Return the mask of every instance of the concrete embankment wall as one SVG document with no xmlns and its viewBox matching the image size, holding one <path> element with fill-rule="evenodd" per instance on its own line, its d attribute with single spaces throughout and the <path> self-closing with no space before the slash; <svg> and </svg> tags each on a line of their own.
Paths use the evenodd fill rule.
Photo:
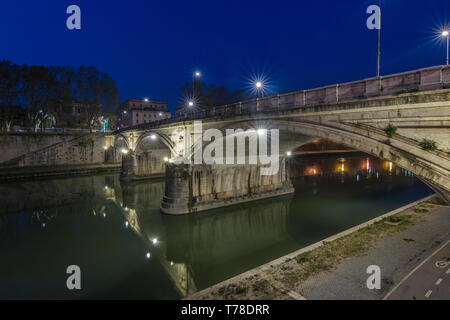
<svg viewBox="0 0 450 320">
<path fill-rule="evenodd" d="M 0 164 L 4 162 L 32 152 L 63 142 L 67 142 L 86 134 L 61 134 L 39 133 L 13 133 L 11 134 L 4 134 L 0 135 Z"/>
<path fill-rule="evenodd" d="M 21 134 L 5 135 L 0 137 L 0 151 L 1 156 L 0 169 L 0 179 L 7 179 L 22 178 L 30 176 L 34 177 L 45 176 L 97 172 L 99 168 L 102 172 L 118 169 L 120 164 L 114 162 L 114 154 L 115 150 L 111 146 L 112 137 L 108 135 L 100 133 L 86 134 L 41 134 Z M 109 147 L 105 150 L 105 146 Z"/>
</svg>

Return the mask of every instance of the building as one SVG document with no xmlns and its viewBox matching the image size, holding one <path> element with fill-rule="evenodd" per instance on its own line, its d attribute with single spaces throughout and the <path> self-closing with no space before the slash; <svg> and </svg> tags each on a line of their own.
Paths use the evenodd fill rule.
<svg viewBox="0 0 450 320">
<path fill-rule="evenodd" d="M 126 101 L 119 106 L 118 113 L 118 127 L 122 128 L 142 124 L 169 118 L 171 117 L 171 113 L 167 111 L 167 103 L 163 102 L 153 101 L 147 99 L 141 100 L 131 99 Z"/>
<path fill-rule="evenodd" d="M 74 128 L 85 129 L 89 128 L 89 124 L 92 120 L 100 115 L 101 109 L 101 105 L 88 105 L 84 103 L 73 100 L 73 101 L 67 104 L 50 103 L 48 107 L 47 113 L 55 116 L 56 120 L 56 127 L 61 128 Z"/>
</svg>

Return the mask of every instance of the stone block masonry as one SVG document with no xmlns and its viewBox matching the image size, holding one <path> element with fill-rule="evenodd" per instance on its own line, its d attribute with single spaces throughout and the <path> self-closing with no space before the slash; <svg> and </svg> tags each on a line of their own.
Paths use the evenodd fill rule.
<svg viewBox="0 0 450 320">
<path fill-rule="evenodd" d="M 79 174 L 94 173 L 97 169 L 102 172 L 119 169 L 119 164 L 114 164 L 114 154 L 115 150 L 111 146 L 112 137 L 105 134 L 100 133 L 77 135 L 43 134 L 6 135 L 1 142 L 2 152 L 5 147 L 6 159 L 8 160 L 0 162 L 0 179 L 7 179 L 48 176 L 81 173 Z M 11 155 L 17 155 L 12 158 Z"/>
<path fill-rule="evenodd" d="M 260 174 L 261 165 L 184 165 L 166 164 L 166 182 L 165 193 L 161 206 L 161 212 L 168 214 L 184 214 L 202 211 L 270 197 L 279 196 L 295 192 L 289 177 L 289 165 L 285 158 L 280 157 L 280 169 L 277 174 L 266 176 Z"/>
</svg>

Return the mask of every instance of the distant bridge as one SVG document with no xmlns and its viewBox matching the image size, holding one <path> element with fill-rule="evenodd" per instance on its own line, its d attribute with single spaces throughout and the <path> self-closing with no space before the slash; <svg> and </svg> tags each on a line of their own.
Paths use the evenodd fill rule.
<svg viewBox="0 0 450 320">
<path fill-rule="evenodd" d="M 192 151 L 195 120 L 203 120 L 203 129 L 216 128 L 225 133 L 225 129 L 280 129 L 280 153 L 284 162 L 287 152 L 312 140 L 320 138 L 342 144 L 378 157 L 410 171 L 450 202 L 450 159 L 449 154 L 450 132 L 450 66 L 438 66 L 429 68 L 309 90 L 298 91 L 216 107 L 166 119 L 114 131 L 115 138 L 107 152 L 117 159 L 122 157 L 121 150 L 128 152 L 123 156 L 122 177 L 125 181 L 161 175 L 166 175 L 166 190 L 162 205 L 162 211 L 171 214 L 188 213 L 292 192 L 287 166 L 281 163 L 280 174 L 269 179 L 255 175 L 256 169 L 246 165 L 189 165 L 179 166 L 165 163 L 164 158 L 190 157 Z M 425 139 L 431 140 L 437 143 L 437 150 L 425 149 L 422 143 Z M 398 129 L 390 138 L 384 129 L 390 124 Z"/>
</svg>

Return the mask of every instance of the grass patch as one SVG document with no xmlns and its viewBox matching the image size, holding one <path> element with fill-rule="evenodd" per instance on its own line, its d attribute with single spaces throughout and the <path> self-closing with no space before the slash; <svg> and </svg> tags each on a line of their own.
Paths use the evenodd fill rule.
<svg viewBox="0 0 450 320">
<path fill-rule="evenodd" d="M 388 221 L 392 223 L 398 223 L 402 222 L 402 219 L 399 217 L 395 216 L 391 216 L 387 218 L 387 222 Z"/>
<path fill-rule="evenodd" d="M 434 198 L 427 200 L 425 203 L 433 204 L 438 205 L 449 205 L 440 197 L 434 197 Z"/>
<path fill-rule="evenodd" d="M 241 285 L 239 286 L 235 289 L 235 293 L 238 294 L 243 294 L 247 292 L 247 287 L 245 285 Z"/>
<path fill-rule="evenodd" d="M 379 237 L 385 235 L 404 230 L 408 227 L 418 222 L 422 219 L 420 216 L 411 214 L 396 214 L 398 215 L 388 217 L 356 232 L 331 242 L 327 242 L 322 246 L 312 251 L 300 254 L 295 259 L 299 267 L 291 272 L 285 273 L 281 280 L 286 287 L 290 287 L 294 283 L 303 281 L 322 272 L 333 270 L 339 263 L 348 258 L 361 255 L 368 250 Z M 396 225 L 390 224 L 384 222 L 396 223 Z"/>
</svg>

